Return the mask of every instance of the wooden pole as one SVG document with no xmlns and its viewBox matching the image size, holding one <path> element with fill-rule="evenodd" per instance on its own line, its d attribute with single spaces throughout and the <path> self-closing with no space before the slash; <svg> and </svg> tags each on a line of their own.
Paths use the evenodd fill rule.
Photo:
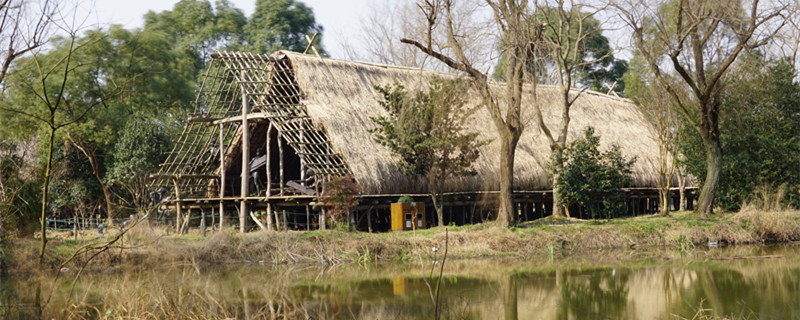
<svg viewBox="0 0 800 320">
<path fill-rule="evenodd" d="M 310 208 L 308 204 L 305 206 L 306 212 L 306 216 L 307 220 L 306 221 L 307 227 L 307 231 L 310 231 L 311 229 L 310 211 Z"/>
<path fill-rule="evenodd" d="M 245 217 L 248 211 L 246 198 L 249 194 L 249 157 L 250 151 L 249 126 L 247 118 L 249 110 L 246 88 L 246 84 L 242 83 L 241 86 L 242 112 L 242 121 L 241 125 L 242 137 L 242 157 L 241 180 L 241 203 L 239 215 L 240 229 L 240 233 L 244 233 L 246 226 L 246 219 Z M 246 79 L 244 70 L 241 76 L 242 80 Z"/>
<path fill-rule="evenodd" d="M 282 210 L 283 228 L 284 231 L 288 231 L 288 223 L 286 209 Z"/>
<path fill-rule="evenodd" d="M 284 162 L 283 141 L 282 135 L 279 131 L 278 136 L 279 156 L 280 160 L 279 162 L 280 190 L 280 196 L 284 196 Z"/>
<path fill-rule="evenodd" d="M 192 214 L 192 209 L 193 208 L 189 207 L 186 213 L 182 219 L 181 223 L 180 224 L 180 232 L 178 233 L 182 234 L 186 233 L 186 226 L 187 222 L 191 216 Z"/>
<path fill-rule="evenodd" d="M 371 207 L 367 209 L 367 215 L 368 231 L 369 233 L 373 233 L 372 223 L 371 219 L 372 207 Z"/>
<path fill-rule="evenodd" d="M 250 211 L 249 214 L 252 219 L 260 228 L 260 229 L 265 231 L 267 230 L 265 227 L 253 213 L 253 211 Z"/>
<path fill-rule="evenodd" d="M 201 220 L 200 224 L 201 232 L 202 237 L 206 237 L 206 229 L 205 216 L 204 212 L 205 212 L 203 208 L 200 209 L 201 213 Z M 213 216 L 213 211 L 212 214 Z"/>
<path fill-rule="evenodd" d="M 275 229 L 276 231 L 280 231 L 281 230 L 281 226 L 279 213 L 278 210 L 276 210 L 274 211 Z"/>
<path fill-rule="evenodd" d="M 181 218 L 182 214 L 179 187 L 179 183 L 177 179 L 173 179 L 174 186 L 176 198 L 176 221 L 175 219 L 176 227 L 176 233 L 180 234 L 181 228 Z"/>
<path fill-rule="evenodd" d="M 211 230 L 213 231 L 216 225 L 216 221 L 215 210 L 212 206 L 210 215 L 211 217 L 211 222 L 210 227 L 211 225 Z"/>
<path fill-rule="evenodd" d="M 224 205 L 225 185 L 226 176 L 225 175 L 225 159 L 224 138 L 223 134 L 224 128 L 224 124 L 220 122 L 219 127 L 219 141 L 220 163 L 219 195 L 220 200 L 219 203 L 219 213 L 220 219 L 219 224 L 219 228 L 221 231 L 224 227 L 225 221 Z"/>
<path fill-rule="evenodd" d="M 272 212 L 271 203 L 268 202 L 267 205 L 267 215 L 266 213 L 267 219 L 267 230 L 273 230 L 272 216 Z"/>
<path fill-rule="evenodd" d="M 326 212 L 324 208 L 319 212 L 321 213 L 319 217 L 319 230 L 325 230 L 326 228 Z M 322 183 L 322 194 L 324 194 L 325 190 L 325 178 L 321 179 L 320 183 Z M 319 197 L 320 193 L 318 193 Z"/>
<path fill-rule="evenodd" d="M 266 184 L 266 196 L 269 197 L 271 196 L 271 171 L 272 173 L 271 164 L 272 164 L 271 159 L 271 133 L 273 129 L 273 125 L 270 119 L 267 132 L 266 143 L 266 153 L 267 158 L 266 165 L 266 175 L 267 179 Z"/>
</svg>

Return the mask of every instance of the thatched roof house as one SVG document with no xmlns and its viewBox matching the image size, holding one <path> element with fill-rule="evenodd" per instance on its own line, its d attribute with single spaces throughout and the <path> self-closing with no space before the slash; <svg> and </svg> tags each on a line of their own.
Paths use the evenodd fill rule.
<svg viewBox="0 0 800 320">
<path fill-rule="evenodd" d="M 242 106 L 247 105 L 249 158 L 255 157 L 258 148 L 268 149 L 267 174 L 273 183 L 277 180 L 279 161 L 287 180 L 305 180 L 313 176 L 351 174 L 366 195 L 424 193 L 423 186 L 413 184 L 398 171 L 397 159 L 388 149 L 375 142 L 368 129 L 376 127 L 371 118 L 386 112 L 378 105 L 379 93 L 372 87 L 397 82 L 412 90 L 425 88 L 434 77 L 454 77 L 452 75 L 410 68 L 324 58 L 282 51 L 269 56 L 230 52 L 216 53 L 198 95 L 195 109 L 180 140 L 157 176 L 177 181 L 182 199 L 209 197 L 221 174 L 226 182 L 225 197 L 238 195 L 242 164 Z M 638 157 L 633 169 L 633 187 L 655 187 L 657 178 L 658 148 L 651 125 L 630 100 L 588 91 L 575 91 L 579 96 L 571 110 L 570 139 L 581 135 L 587 126 L 593 126 L 601 138 L 601 149 L 617 143 L 626 157 Z M 560 120 L 558 87 L 538 86 L 536 102 L 528 94 L 523 102 L 523 118 L 526 128 L 519 142 L 515 162 L 515 190 L 550 190 L 550 183 L 543 167 L 550 156 L 549 145 L 534 120 L 533 103 L 539 103 L 546 121 L 554 127 Z M 487 111 L 479 107 L 471 118 L 470 128 L 480 133 L 480 138 L 493 141 L 482 148 L 475 166 L 478 175 L 447 181 L 447 192 L 465 192 L 498 190 L 499 143 Z M 224 153 L 224 172 L 220 172 L 220 137 Z M 280 146 L 283 159 L 276 151 Z"/>
</svg>

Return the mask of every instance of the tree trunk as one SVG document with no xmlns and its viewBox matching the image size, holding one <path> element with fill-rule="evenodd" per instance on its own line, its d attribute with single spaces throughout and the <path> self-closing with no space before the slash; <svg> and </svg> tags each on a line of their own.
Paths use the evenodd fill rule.
<svg viewBox="0 0 800 320">
<path fill-rule="evenodd" d="M 679 195 L 680 199 L 679 204 L 679 210 L 687 210 L 686 192 L 686 177 L 682 175 L 679 178 Z"/>
<path fill-rule="evenodd" d="M 77 148 L 88 160 L 92 169 L 93 174 L 101 187 L 106 205 L 107 217 L 112 219 L 116 217 L 113 206 L 113 197 L 109 186 L 104 181 L 101 165 L 94 151 L 90 152 L 85 146 L 73 140 L 70 140 L 71 144 Z"/>
<path fill-rule="evenodd" d="M 112 210 L 114 210 L 113 205 L 113 200 L 111 191 L 109 186 L 104 183 L 101 182 L 100 184 L 104 195 L 104 198 L 106 205 L 107 214 L 108 218 L 116 218 L 116 213 Z M 98 182 L 99 181 L 103 178 L 98 178 Z"/>
<path fill-rule="evenodd" d="M 560 178 L 560 175 L 563 170 L 562 164 L 558 163 L 553 163 L 554 166 L 552 176 L 552 204 L 553 210 L 552 215 L 555 217 L 568 217 L 568 212 L 565 207 L 560 205 L 559 202 L 561 198 L 560 190 L 555 182 Z M 560 158 L 561 154 L 564 151 L 560 148 L 553 148 L 554 159 Z"/>
<path fill-rule="evenodd" d="M 659 214 L 662 215 L 668 215 L 671 210 L 669 205 L 670 195 L 669 186 L 665 187 L 667 188 L 661 187 L 663 188 L 659 188 Z"/>
<path fill-rule="evenodd" d="M 701 192 L 698 198 L 697 207 L 695 211 L 701 215 L 706 216 L 713 213 L 713 202 L 716 190 L 718 187 L 722 163 L 722 154 L 718 135 L 703 135 L 703 141 L 706 152 L 706 175 Z"/>
<path fill-rule="evenodd" d="M 443 227 L 444 226 L 443 215 L 443 206 L 441 196 L 439 193 L 435 192 L 430 194 L 433 202 L 434 208 L 436 212 L 438 221 L 438 225 L 439 227 Z"/>
<path fill-rule="evenodd" d="M 47 205 L 49 193 L 48 191 L 51 178 L 54 142 L 56 128 L 51 126 L 49 134 L 48 155 L 45 173 L 45 179 L 42 190 L 42 204 L 40 221 L 41 223 L 41 245 L 39 255 L 39 263 L 40 269 L 44 267 L 43 260 L 44 262 L 44 257 L 47 241 L 46 229 Z"/>
<path fill-rule="evenodd" d="M 516 147 L 519 137 L 519 133 L 507 132 L 501 136 L 500 169 L 500 192 L 498 200 L 499 204 L 497 220 L 502 227 L 506 227 L 514 225 L 515 221 L 513 201 L 513 182 L 514 162 Z"/>
</svg>

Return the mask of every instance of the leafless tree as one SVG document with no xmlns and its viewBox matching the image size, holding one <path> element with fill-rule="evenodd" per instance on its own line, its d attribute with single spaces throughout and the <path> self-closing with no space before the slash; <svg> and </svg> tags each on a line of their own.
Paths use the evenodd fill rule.
<svg viewBox="0 0 800 320">
<path fill-rule="evenodd" d="M 1 110 L 29 119 L 39 124 L 46 130 L 47 152 L 41 201 L 41 246 L 39 254 L 39 265 L 43 267 L 45 249 L 47 244 L 46 225 L 50 184 L 53 174 L 53 153 L 56 141 L 56 133 L 63 128 L 82 120 L 100 101 L 83 107 L 71 103 L 66 91 L 69 81 L 78 65 L 74 59 L 76 52 L 92 42 L 92 39 L 80 40 L 78 36 L 83 29 L 85 20 L 79 19 L 77 7 L 64 9 L 60 8 L 47 16 L 46 22 L 50 26 L 41 30 L 52 28 L 64 37 L 63 48 L 54 53 L 38 50 L 45 40 L 37 41 L 38 45 L 26 50 L 30 57 L 26 57 L 25 65 L 20 65 L 18 71 L 20 79 L 15 88 L 21 95 L 24 90 L 33 98 L 28 105 L 0 105 Z M 23 34 L 20 39 L 26 39 Z M 34 42 L 22 41 L 29 44 Z M 37 37 L 43 34 L 38 32 Z"/>
<path fill-rule="evenodd" d="M 3 81 L 13 61 L 17 58 L 25 55 L 45 44 L 51 35 L 53 17 L 58 9 L 57 2 L 49 0 L 0 0 L 0 90 L 2 90 Z"/>
<path fill-rule="evenodd" d="M 513 188 L 514 160 L 517 144 L 525 127 L 521 117 L 521 107 L 522 97 L 527 87 L 523 85 L 527 77 L 531 78 L 527 68 L 529 60 L 542 33 L 542 25 L 536 21 L 535 5 L 531 6 L 525 0 L 499 1 L 486 0 L 486 4 L 492 13 L 497 34 L 504 35 L 500 41 L 500 49 L 507 58 L 504 90 L 493 91 L 490 87 L 490 78 L 486 71 L 481 71 L 466 53 L 463 39 L 464 35 L 457 32 L 456 25 L 457 18 L 453 9 L 453 0 L 423 0 L 417 3 L 425 17 L 425 32 L 420 40 L 404 38 L 400 41 L 413 46 L 422 52 L 440 61 L 449 67 L 468 76 L 479 94 L 483 105 L 488 110 L 496 129 L 500 144 L 500 185 L 499 206 L 497 218 L 501 226 L 508 226 L 515 223 L 514 208 L 512 198 Z M 436 41 L 435 36 L 438 29 L 446 36 L 442 42 Z M 535 84 L 531 91 L 535 92 Z"/>
<path fill-rule="evenodd" d="M 653 134 L 659 144 L 659 162 L 652 164 L 658 174 L 657 180 L 659 191 L 659 213 L 668 214 L 670 210 L 669 203 L 673 178 L 678 168 L 678 148 L 681 123 L 679 115 L 673 106 L 672 99 L 648 70 L 646 66 L 642 66 L 639 59 L 635 56 L 631 64 L 631 71 L 626 79 L 626 92 L 653 125 Z M 678 170 L 679 183 L 685 190 L 685 175 L 682 170 Z M 682 201 L 685 195 L 682 190 L 681 195 Z M 676 81 L 677 79 L 671 78 L 667 81 Z"/>
<path fill-rule="evenodd" d="M 799 67 L 798 54 L 800 54 L 800 15 L 797 6 L 800 5 L 800 1 L 796 0 L 795 1 L 794 11 L 785 19 L 786 26 L 780 30 L 776 37 L 775 45 L 765 50 L 769 54 L 775 55 L 779 58 L 788 58 L 791 63 L 795 68 Z"/>
<path fill-rule="evenodd" d="M 361 23 L 359 35 L 363 43 L 362 48 L 345 45 L 347 56 L 351 59 L 365 60 L 394 65 L 422 68 L 446 72 L 453 70 L 439 61 L 430 57 L 416 48 L 402 44 L 397 40 L 402 38 L 419 39 L 426 37 L 427 23 L 425 15 L 414 2 L 400 1 L 376 1 L 370 3 L 369 14 Z M 497 54 L 495 44 L 497 37 L 487 25 L 486 21 L 489 13 L 479 0 L 467 0 L 453 3 L 454 28 L 456 33 L 462 36 L 460 42 L 464 49 L 465 55 L 481 70 L 489 69 L 493 63 Z M 444 28 L 437 26 L 434 30 L 433 42 L 447 37 L 443 34 Z"/>
<path fill-rule="evenodd" d="M 730 68 L 742 51 L 758 48 L 770 42 L 785 23 L 789 13 L 795 5 L 788 0 L 777 0 L 766 3 L 756 0 L 747 3 L 737 0 L 708 1 L 704 0 L 609 0 L 617 15 L 633 33 L 633 42 L 664 89 L 701 137 L 705 148 L 707 174 L 704 180 L 696 211 L 704 215 L 712 214 L 714 196 L 718 186 L 722 164 L 722 152 L 720 146 L 719 116 L 723 83 Z M 683 80 L 677 84 L 666 80 L 672 74 Z M 691 94 L 685 97 L 678 85 L 685 87 Z"/>
<path fill-rule="evenodd" d="M 600 56 L 586 56 L 585 52 L 588 40 L 602 33 L 602 29 L 588 24 L 604 8 L 590 8 L 581 1 L 567 0 L 553 0 L 540 3 L 539 18 L 544 27 L 543 40 L 539 42 L 539 47 L 535 54 L 541 59 L 545 59 L 553 65 L 552 75 L 555 83 L 559 88 L 561 101 L 560 106 L 561 120 L 557 127 L 545 122 L 537 103 L 535 108 L 538 125 L 549 143 L 552 154 L 552 159 L 559 159 L 566 145 L 568 130 L 570 122 L 570 111 L 571 107 L 585 89 L 579 90 L 574 90 L 576 72 L 586 68 L 610 56 L 610 52 Z M 567 216 L 568 212 L 563 206 L 559 205 L 560 193 L 555 182 L 558 178 L 563 168 L 563 163 L 551 163 L 550 174 L 553 181 L 553 216 Z M 530 61 L 535 61 L 537 57 L 530 57 Z"/>
</svg>

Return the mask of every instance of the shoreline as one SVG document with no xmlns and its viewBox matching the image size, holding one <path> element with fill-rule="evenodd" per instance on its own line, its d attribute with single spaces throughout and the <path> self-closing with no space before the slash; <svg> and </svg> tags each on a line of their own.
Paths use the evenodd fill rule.
<svg viewBox="0 0 800 320">
<path fill-rule="evenodd" d="M 626 248 L 666 247 L 682 251 L 708 246 L 800 241 L 800 211 L 761 212 L 751 211 L 717 214 L 704 218 L 689 212 L 674 212 L 667 216 L 650 215 L 608 220 L 594 220 L 562 219 L 550 217 L 524 223 L 512 228 L 499 228 L 492 222 L 462 226 L 440 227 L 412 232 L 390 233 L 345 232 L 336 230 L 312 231 L 266 232 L 262 231 L 240 234 L 231 229 L 213 232 L 203 239 L 199 234 L 176 235 L 168 233 L 167 229 L 140 224 L 126 234 L 119 242 L 87 263 L 88 255 L 84 254 L 68 264 L 68 268 L 80 268 L 85 262 L 87 270 L 105 270 L 111 268 L 149 268 L 166 264 L 185 263 L 212 265 L 235 263 L 284 264 L 336 264 L 393 260 L 432 259 L 432 247 L 444 248 L 446 232 L 448 240 L 448 259 L 461 259 L 503 257 L 514 257 L 522 259 L 551 256 L 556 253 L 567 252 L 580 254 L 585 251 Z M 9 274 L 27 273 L 37 269 L 38 239 L 8 239 L 4 249 L 6 256 L 6 267 Z M 46 269 L 55 270 L 79 248 L 87 244 L 98 244 L 107 239 L 74 240 L 53 232 L 47 247 Z"/>
</svg>

